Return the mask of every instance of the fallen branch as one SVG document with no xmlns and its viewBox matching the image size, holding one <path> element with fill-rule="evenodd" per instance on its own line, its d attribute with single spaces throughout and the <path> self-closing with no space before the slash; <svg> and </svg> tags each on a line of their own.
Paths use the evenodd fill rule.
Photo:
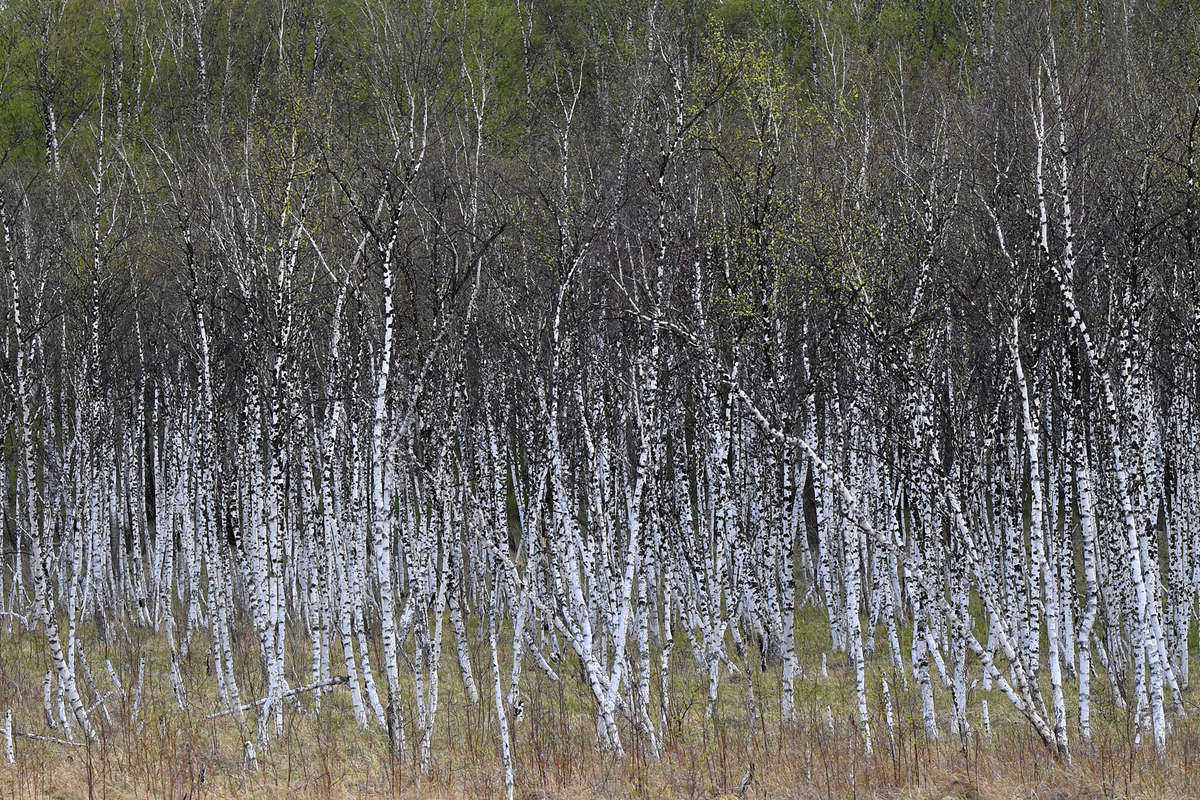
<svg viewBox="0 0 1200 800">
<path fill-rule="evenodd" d="M 76 747 L 86 747 L 86 742 L 76 742 L 49 736 L 19 731 L 12 731 L 12 736 L 19 736 L 36 741 Z"/>
<path fill-rule="evenodd" d="M 119 694 L 118 690 L 114 689 L 99 697 L 91 706 L 86 709 L 86 713 L 90 714 L 98 707 L 105 703 L 106 700 L 114 696 Z"/>
<path fill-rule="evenodd" d="M 310 685 L 291 689 L 281 694 L 276 700 L 281 700 L 296 696 L 300 694 L 316 690 L 348 683 L 348 676 L 343 675 L 334 677 L 328 680 Z M 237 710 L 247 711 L 265 704 L 269 698 L 264 698 L 242 705 Z M 233 713 L 235 709 L 229 708 L 205 716 L 206 721 Z"/>
</svg>

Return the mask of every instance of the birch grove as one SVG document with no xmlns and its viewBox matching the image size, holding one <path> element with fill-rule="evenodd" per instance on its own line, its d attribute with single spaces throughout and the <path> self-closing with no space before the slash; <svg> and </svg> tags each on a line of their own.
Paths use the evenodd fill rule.
<svg viewBox="0 0 1200 800">
<path fill-rule="evenodd" d="M 1185 713 L 1193 626 L 1200 604 L 1200 321 L 1196 78 L 1166 80 L 1184 36 L 1140 49 L 1095 32 L 1120 58 L 1097 64 L 1094 19 L 1039 9 L 1027 23 L 986 6 L 956 22 L 962 53 L 954 68 L 888 58 L 871 79 L 859 47 L 818 3 L 803 25 L 810 68 L 785 63 L 783 30 L 691 25 L 675 3 L 597 10 L 578 41 L 533 5 L 360 3 L 263 6 L 259 27 L 244 30 L 215 3 L 105 1 L 82 69 L 64 42 L 76 20 L 62 8 L 0 3 L 0 20 L 26 43 L 0 77 L 3 102 L 33 109 L 0 143 L 4 451 L 0 637 L 35 632 L 44 648 L 43 718 L 4 717 L 6 762 L 21 761 L 22 735 L 83 744 L 125 724 L 112 698 L 141 697 L 143 682 L 168 681 L 179 708 L 242 726 L 247 770 L 269 754 L 291 716 L 334 705 L 424 772 L 435 769 L 448 691 L 486 710 L 507 797 L 513 797 L 532 674 L 582 684 L 601 752 L 662 754 L 674 736 L 671 680 L 693 681 L 708 717 L 729 703 L 788 722 L 828 711 L 798 689 L 822 664 L 846 677 L 851 726 L 864 755 L 897 742 L 896 698 L 912 698 L 924 737 L 962 740 L 1014 718 L 1064 763 L 1094 740 L 1099 707 L 1122 709 L 1135 745 L 1164 752 Z M 168 669 L 115 668 L 107 649 L 139 633 L 162 647 Z M 190 685 L 180 664 L 207 663 L 210 685 Z M 778 693 L 756 696 L 752 673 L 769 671 Z"/>
</svg>

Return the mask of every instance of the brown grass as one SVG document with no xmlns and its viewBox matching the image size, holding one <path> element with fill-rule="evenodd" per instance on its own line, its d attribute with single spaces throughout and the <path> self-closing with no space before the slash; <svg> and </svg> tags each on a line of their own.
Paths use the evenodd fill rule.
<svg viewBox="0 0 1200 800">
<path fill-rule="evenodd" d="M 819 678 L 820 653 L 829 643 L 812 620 L 797 688 L 798 721 L 786 726 L 779 719 L 777 666 L 724 681 L 715 717 L 704 719 L 704 687 L 682 642 L 675 650 L 667 740 L 657 760 L 629 724 L 623 724 L 624 758 L 597 752 L 590 698 L 570 660 L 562 664 L 557 684 L 530 666 L 522 683 L 526 714 L 513 727 L 518 798 L 733 798 L 750 761 L 756 771 L 745 798 L 868 798 L 986 800 L 1008 798 L 1075 800 L 1200 798 L 1200 713 L 1176 718 L 1165 757 L 1130 742 L 1128 714 L 1114 708 L 1104 680 L 1095 680 L 1095 743 L 1089 750 L 1074 738 L 1072 764 L 1057 762 L 1000 696 L 990 697 L 994 736 L 989 740 L 977 729 L 964 739 L 928 740 L 921 731 L 919 700 L 913 687 L 904 692 L 879 653 L 872 665 L 874 754 L 865 756 L 852 714 L 853 684 L 840 658 L 830 655 L 828 678 Z M 216 707 L 216 681 L 208 672 L 204 638 L 198 638 L 183 668 L 189 707 L 179 710 L 169 685 L 163 639 L 146 631 L 133 631 L 108 647 L 87 632 L 88 654 L 102 691 L 112 688 L 103 665 L 110 658 L 128 694 L 107 703 L 114 722 L 100 725 L 100 741 L 86 748 L 17 739 L 17 764 L 0 764 L 0 798 L 354 798 L 391 797 L 472 798 L 504 795 L 486 649 L 478 642 L 471 654 L 483 698 L 477 706 L 466 702 L 450 642 L 445 652 L 432 769 L 422 776 L 412 750 L 391 758 L 383 731 L 355 727 L 344 687 L 333 688 L 317 711 L 308 697 L 287 709 L 284 735 L 259 755 L 258 771 L 244 771 L 242 741 L 254 738 L 252 716 L 241 730 L 232 716 L 205 720 Z M 40 633 L 0 634 L 0 714 L 12 707 L 16 730 L 46 734 L 41 698 L 42 676 L 49 665 Z M 240 686 L 246 698 L 262 693 L 253 636 L 242 636 L 239 643 Z M 137 725 L 129 725 L 139 652 L 148 660 L 142 712 Z M 897 728 L 894 742 L 889 743 L 878 684 L 884 674 L 891 684 Z M 404 710 L 409 743 L 416 739 L 412 687 Z M 307 665 L 304 636 L 296 635 L 291 665 Z M 760 714 L 750 714 L 745 698 L 752 685 Z M 979 694 L 970 697 L 972 723 L 978 726 Z M 307 669 L 301 666 L 292 681 L 307 683 Z M 834 728 L 827 726 L 826 705 L 834 711 Z"/>
</svg>

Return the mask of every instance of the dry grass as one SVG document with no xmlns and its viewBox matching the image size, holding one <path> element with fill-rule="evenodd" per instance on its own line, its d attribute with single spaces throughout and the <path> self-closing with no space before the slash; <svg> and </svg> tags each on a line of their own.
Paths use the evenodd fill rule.
<svg viewBox="0 0 1200 800">
<path fill-rule="evenodd" d="M 624 759 L 596 752 L 591 700 L 570 661 L 563 664 L 559 683 L 528 667 L 523 684 L 525 717 L 514 725 L 518 798 L 734 798 L 749 762 L 756 768 L 745 798 L 839 798 L 956 799 L 1047 798 L 1075 800 L 1121 797 L 1163 800 L 1200 796 L 1200 713 L 1177 718 L 1165 758 L 1130 743 L 1128 714 L 1117 711 L 1096 680 L 1094 748 L 1075 742 L 1072 764 L 1056 763 L 1026 724 L 1011 713 L 1002 697 L 991 698 L 994 737 L 988 740 L 976 729 L 965 739 L 929 741 L 921 731 L 919 700 L 914 690 L 903 691 L 880 653 L 872 665 L 875 753 L 865 756 L 852 715 L 853 685 L 847 668 L 831 655 L 828 678 L 819 677 L 820 653 L 829 646 L 817 614 L 805 619 L 804 676 L 797 683 L 798 722 L 783 726 L 778 715 L 778 674 L 772 666 L 724 681 L 715 717 L 704 719 L 704 687 L 683 644 L 675 650 L 667 736 L 660 758 L 653 759 L 631 726 L 623 725 Z M 0 798 L 229 798 L 498 797 L 504 793 L 485 648 L 478 642 L 472 655 L 483 698 L 477 706 L 466 701 L 451 649 L 446 649 L 432 771 L 422 776 L 410 748 L 400 757 L 389 756 L 383 731 L 356 729 L 344 687 L 326 695 L 318 712 L 308 697 L 288 708 L 283 736 L 259 756 L 259 770 L 245 771 L 242 742 L 255 736 L 229 716 L 205 720 L 216 707 L 215 680 L 208 672 L 204 639 L 198 639 L 182 669 L 189 696 L 186 710 L 178 708 L 167 677 L 163 639 L 135 630 L 108 648 L 87 632 L 88 654 L 102 691 L 112 688 L 103 666 L 108 657 L 129 693 L 107 702 L 113 723 L 102 723 L 100 741 L 84 748 L 17 739 L 17 765 L 0 764 Z M 12 707 L 16 730 L 46 733 L 40 694 L 47 661 L 39 633 L 0 634 L 0 713 Z M 240 683 L 246 698 L 262 693 L 253 636 L 239 641 Z M 893 689 L 896 736 L 888 742 L 878 678 L 886 674 Z M 148 660 L 142 710 L 137 725 L 129 724 L 139 654 Z M 415 710 L 410 686 L 406 710 L 408 741 L 414 740 Z M 305 664 L 304 637 L 294 636 L 294 664 Z M 969 699 L 973 724 L 978 724 L 979 693 Z M 746 699 L 752 685 L 759 713 L 751 714 Z M 828 726 L 826 706 L 833 711 L 834 727 Z"/>
</svg>

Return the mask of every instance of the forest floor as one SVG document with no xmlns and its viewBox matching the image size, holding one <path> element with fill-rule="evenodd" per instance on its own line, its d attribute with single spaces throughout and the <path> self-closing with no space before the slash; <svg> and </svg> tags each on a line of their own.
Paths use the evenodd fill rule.
<svg viewBox="0 0 1200 800">
<path fill-rule="evenodd" d="M 873 754 L 865 755 L 855 717 L 853 674 L 842 655 L 833 655 L 822 610 L 804 609 L 797 629 L 802 673 L 796 682 L 797 722 L 782 725 L 779 710 L 779 665 L 762 669 L 756 649 L 739 677 L 724 675 L 715 714 L 705 716 L 706 686 L 682 637 L 673 651 L 666 741 L 655 759 L 630 725 L 622 723 L 623 758 L 597 752 L 591 698 L 570 657 L 559 664 L 556 683 L 531 664 L 522 678 L 524 718 L 509 722 L 514 741 L 517 798 L 734 798 L 751 762 L 755 769 L 744 798 L 909 798 L 1097 800 L 1101 798 L 1200 798 L 1200 695 L 1189 691 L 1183 715 L 1173 717 L 1168 753 L 1161 757 L 1131 741 L 1130 713 L 1116 708 L 1105 676 L 1094 678 L 1093 747 L 1079 742 L 1071 713 L 1072 762 L 1056 761 L 1001 694 L 988 693 L 993 736 L 980 731 L 982 694 L 976 685 L 969 692 L 970 733 L 964 738 L 945 731 L 947 691 L 937 687 L 942 738 L 930 741 L 922 731 L 919 691 L 892 669 L 882 636 L 870 663 L 868 682 L 874 738 Z M 415 694 L 409 686 L 406 730 L 408 745 L 401 757 L 390 757 L 383 730 L 356 728 L 344 686 L 327 690 L 317 710 L 308 696 L 287 708 L 282 736 L 258 756 L 257 770 L 246 770 L 243 741 L 255 738 L 252 714 L 243 727 L 230 715 L 208 718 L 219 708 L 203 635 L 197 637 L 181 668 L 187 706 L 180 708 L 169 679 L 165 637 L 146 631 L 119 632 L 108 647 L 89 629 L 81 634 L 100 692 L 113 690 L 104 662 L 110 660 L 126 692 L 106 700 L 111 723 L 95 710 L 100 739 L 88 747 L 17 738 L 14 766 L 0 754 L 0 798 L 467 798 L 504 796 L 486 637 L 473 637 L 471 657 L 481 697 L 478 705 L 467 702 L 450 637 L 445 644 L 431 769 L 423 776 L 418 767 Z M 13 628 L 0 628 L 0 719 L 11 708 L 16 731 L 60 738 L 45 722 L 41 687 L 49 663 L 42 634 Z M 238 675 L 244 702 L 262 695 L 263 688 L 256 668 Z M 255 638 L 250 634 L 238 636 L 238 665 L 257 665 Z M 138 722 L 130 724 L 140 656 L 146 673 Z M 289 665 L 307 665 L 306 636 L 296 631 Z M 891 688 L 894 734 L 889 737 L 880 684 L 885 677 Z M 309 683 L 306 666 L 290 677 L 294 686 Z M 656 674 L 651 702 L 660 702 Z M 507 690 L 508 665 L 501 664 Z"/>
</svg>

